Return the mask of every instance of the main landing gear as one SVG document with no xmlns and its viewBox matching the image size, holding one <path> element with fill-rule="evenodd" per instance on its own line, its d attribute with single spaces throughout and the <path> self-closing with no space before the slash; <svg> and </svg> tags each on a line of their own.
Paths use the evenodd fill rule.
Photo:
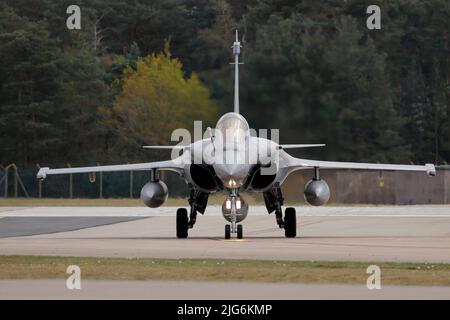
<svg viewBox="0 0 450 320">
<path fill-rule="evenodd" d="M 278 187 L 267 191 L 263 194 L 265 202 L 266 207 L 269 213 L 275 212 L 276 221 L 279 227 L 285 229 L 285 236 L 288 238 L 292 238 L 296 237 L 296 229 L 297 225 L 296 220 L 296 212 L 295 208 L 289 207 L 285 209 L 284 220 L 282 213 L 282 207 L 284 200 L 282 196 L 281 189 Z"/>
<path fill-rule="evenodd" d="M 196 222 L 198 212 L 203 214 L 206 208 L 207 203 L 208 199 L 208 194 L 204 192 L 192 189 L 190 193 L 189 201 L 190 207 L 190 214 L 188 218 L 188 212 L 186 208 L 178 208 L 176 215 L 176 234 L 177 238 L 188 238 L 188 229 L 193 228 Z"/>
</svg>

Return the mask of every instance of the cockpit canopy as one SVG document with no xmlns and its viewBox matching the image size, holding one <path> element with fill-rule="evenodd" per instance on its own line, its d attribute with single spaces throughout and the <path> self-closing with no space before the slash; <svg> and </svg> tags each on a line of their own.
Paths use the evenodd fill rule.
<svg viewBox="0 0 450 320">
<path fill-rule="evenodd" d="M 246 138 L 249 134 L 249 126 L 247 122 L 243 116 L 237 113 L 231 112 L 225 114 L 218 120 L 215 133 L 216 137 L 220 134 L 224 145 L 234 145 L 244 143 Z"/>
</svg>

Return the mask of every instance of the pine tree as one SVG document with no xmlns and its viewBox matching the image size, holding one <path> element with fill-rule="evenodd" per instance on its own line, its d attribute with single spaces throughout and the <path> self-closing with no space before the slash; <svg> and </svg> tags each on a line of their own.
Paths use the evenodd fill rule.
<svg viewBox="0 0 450 320">
<path fill-rule="evenodd" d="M 2 76 L 0 80 L 0 132 L 2 139 L 0 146 L 1 161 L 24 163 L 30 164 L 40 159 L 47 154 L 51 154 L 62 138 L 57 130 L 52 124 L 54 120 L 54 105 L 53 98 L 58 86 L 57 81 L 57 63 L 60 53 L 56 41 L 50 38 L 44 21 L 33 22 L 19 16 L 5 5 L 0 12 L 0 61 L 2 61 L 0 72 Z"/>
</svg>

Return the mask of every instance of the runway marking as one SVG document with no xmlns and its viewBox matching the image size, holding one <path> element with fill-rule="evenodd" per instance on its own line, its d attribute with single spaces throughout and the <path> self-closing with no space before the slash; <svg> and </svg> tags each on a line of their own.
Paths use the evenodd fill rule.
<svg viewBox="0 0 450 320">
<path fill-rule="evenodd" d="M 230 239 L 218 238 L 218 240 L 225 242 L 249 242 L 249 240 L 247 239 Z"/>
</svg>

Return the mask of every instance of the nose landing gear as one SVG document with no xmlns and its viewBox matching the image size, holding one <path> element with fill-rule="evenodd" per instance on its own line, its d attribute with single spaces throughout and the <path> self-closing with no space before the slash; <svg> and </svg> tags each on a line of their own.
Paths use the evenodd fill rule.
<svg viewBox="0 0 450 320">
<path fill-rule="evenodd" d="M 232 233 L 236 233 L 236 238 L 238 239 L 242 239 L 243 237 L 243 228 L 242 224 L 237 224 L 236 227 L 235 231 Z M 225 227 L 225 239 L 229 240 L 230 239 L 231 239 L 232 228 L 232 224 L 226 224 Z"/>
<path fill-rule="evenodd" d="M 248 211 L 248 204 L 237 194 L 236 190 L 231 190 L 229 198 L 227 197 L 222 207 L 222 211 L 225 218 L 230 224 L 225 225 L 225 239 L 230 239 L 232 233 L 235 234 L 237 239 L 243 239 L 243 225 L 237 224 L 246 218 Z"/>
</svg>

